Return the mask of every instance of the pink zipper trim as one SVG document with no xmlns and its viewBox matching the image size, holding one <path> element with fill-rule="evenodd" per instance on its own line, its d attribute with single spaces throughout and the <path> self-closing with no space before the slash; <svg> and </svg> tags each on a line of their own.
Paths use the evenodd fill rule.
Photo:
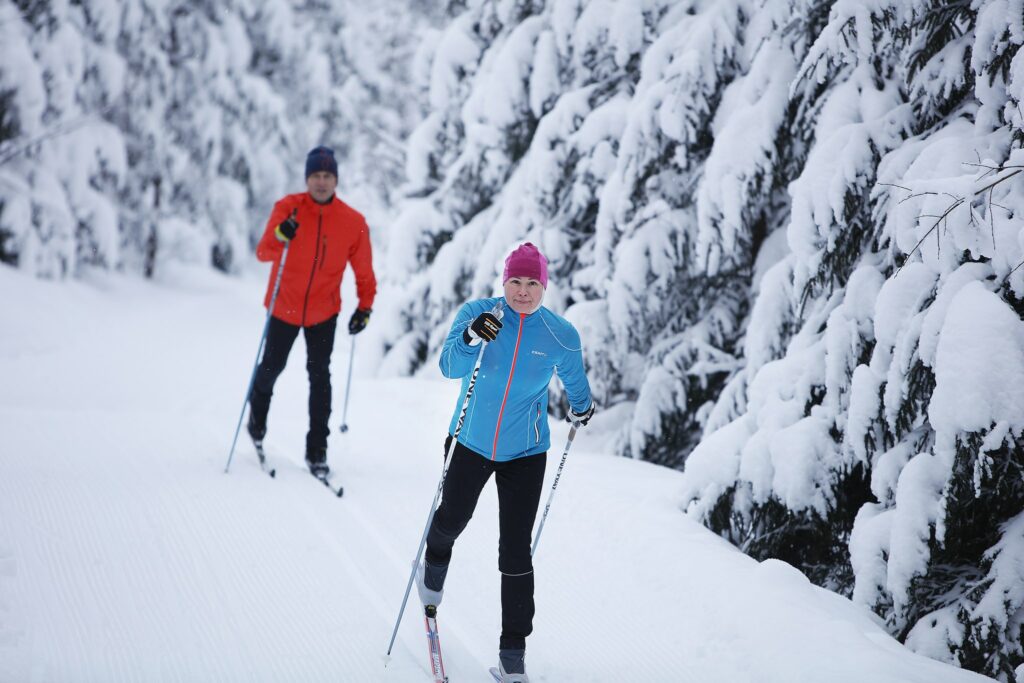
<svg viewBox="0 0 1024 683">
<path fill-rule="evenodd" d="M 519 328 L 508 380 L 502 402 L 499 411 L 492 448 L 492 461 L 496 460 L 496 449 L 504 410 L 510 389 L 518 354 L 523 328 L 523 321 L 525 317 L 526 313 L 520 313 L 520 324 Z"/>
</svg>

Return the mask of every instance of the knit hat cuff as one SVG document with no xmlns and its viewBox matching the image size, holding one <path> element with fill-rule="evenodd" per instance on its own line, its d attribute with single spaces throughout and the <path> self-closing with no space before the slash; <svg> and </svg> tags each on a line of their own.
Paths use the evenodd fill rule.
<svg viewBox="0 0 1024 683">
<path fill-rule="evenodd" d="M 505 262 L 502 284 L 514 277 L 523 277 L 535 279 L 541 282 L 542 286 L 546 289 L 548 284 L 547 260 L 532 243 L 527 242 L 521 245 L 509 255 Z"/>
<path fill-rule="evenodd" d="M 323 171 L 333 174 L 337 179 L 338 173 L 338 167 L 332 150 L 323 146 L 319 146 L 310 151 L 307 157 L 305 171 L 305 177 L 308 178 L 314 173 Z"/>
</svg>

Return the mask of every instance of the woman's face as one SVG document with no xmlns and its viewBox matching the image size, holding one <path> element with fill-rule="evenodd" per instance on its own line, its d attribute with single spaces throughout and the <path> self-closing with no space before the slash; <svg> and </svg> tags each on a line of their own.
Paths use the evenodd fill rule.
<svg viewBox="0 0 1024 683">
<path fill-rule="evenodd" d="M 504 293 L 506 301 L 515 312 L 528 314 L 532 313 L 539 308 L 544 297 L 545 289 L 539 280 L 523 277 L 512 277 L 504 283 Z"/>
</svg>

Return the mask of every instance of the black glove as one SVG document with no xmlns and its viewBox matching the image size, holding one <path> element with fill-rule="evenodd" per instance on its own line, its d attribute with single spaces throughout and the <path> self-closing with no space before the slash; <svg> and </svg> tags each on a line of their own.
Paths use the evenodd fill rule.
<svg viewBox="0 0 1024 683">
<path fill-rule="evenodd" d="M 348 329 L 350 334 L 353 335 L 357 334 L 363 330 L 367 326 L 372 309 L 357 309 L 352 315 L 349 322 Z"/>
<path fill-rule="evenodd" d="M 578 427 L 586 426 L 596 410 L 596 403 L 592 400 L 589 408 L 581 413 L 578 413 L 571 409 L 564 420 L 573 424 Z"/>
<path fill-rule="evenodd" d="M 468 328 L 463 331 L 463 340 L 468 344 L 474 344 L 478 340 L 489 342 L 494 340 L 502 327 L 502 323 L 490 312 L 484 312 L 477 317 Z"/>
<path fill-rule="evenodd" d="M 275 233 L 278 238 L 282 241 L 287 242 L 293 239 L 299 227 L 299 225 L 295 218 L 297 211 L 293 211 L 291 215 L 287 219 L 277 226 Z"/>
</svg>

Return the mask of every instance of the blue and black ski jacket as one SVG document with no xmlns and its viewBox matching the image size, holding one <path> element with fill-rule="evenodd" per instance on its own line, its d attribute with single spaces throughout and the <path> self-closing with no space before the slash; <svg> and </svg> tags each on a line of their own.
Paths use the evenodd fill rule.
<svg viewBox="0 0 1024 683">
<path fill-rule="evenodd" d="M 477 380 L 458 441 L 468 448 L 493 460 L 506 461 L 547 451 L 550 445 L 550 434 L 547 421 L 548 387 L 553 374 L 557 372 L 573 410 L 580 414 L 589 408 L 592 400 L 589 384 L 585 374 L 579 334 L 572 324 L 543 306 L 529 315 L 516 313 L 501 296 L 467 302 L 458 312 L 441 351 L 439 368 L 447 378 L 462 378 L 462 388 L 448 432 L 454 434 L 473 369 L 482 344 L 468 345 L 462 334 L 480 314 L 494 309 L 500 301 L 503 308 L 502 328 L 496 339 L 486 345 Z"/>
</svg>

